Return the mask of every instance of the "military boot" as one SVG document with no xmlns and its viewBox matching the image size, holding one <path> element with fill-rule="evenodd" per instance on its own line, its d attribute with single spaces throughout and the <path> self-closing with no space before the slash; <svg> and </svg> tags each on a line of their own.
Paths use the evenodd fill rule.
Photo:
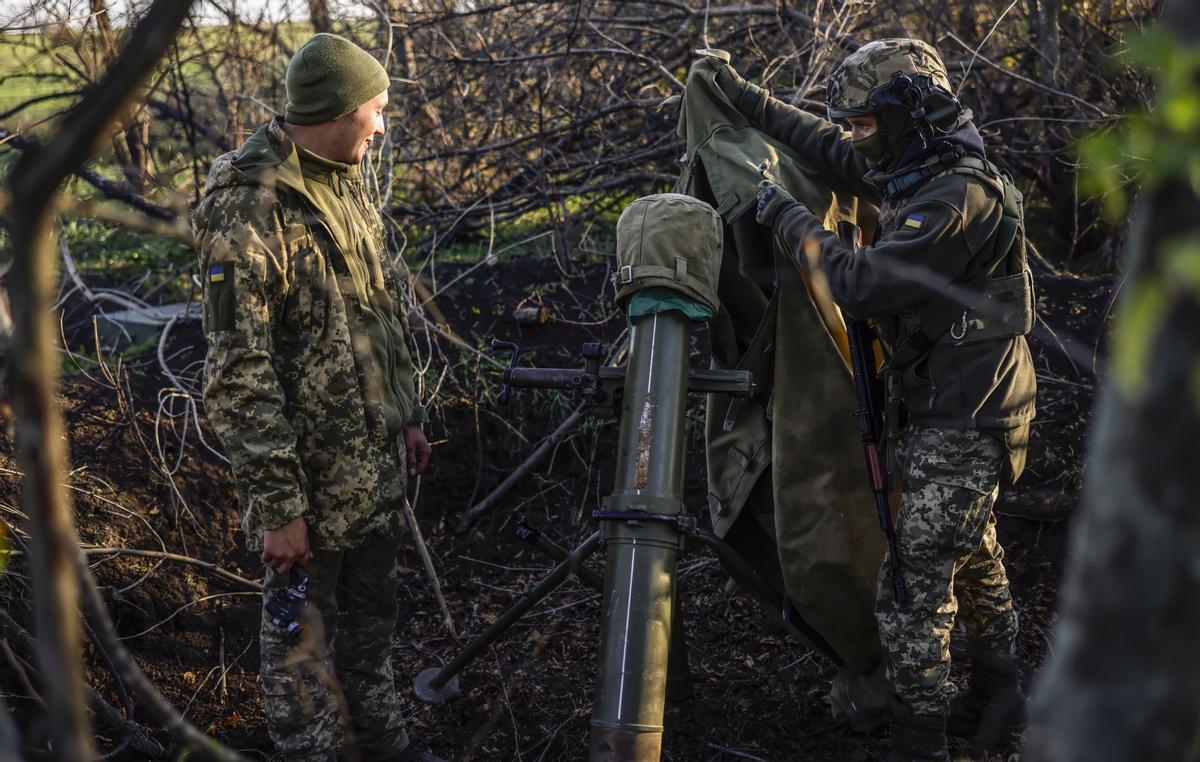
<svg viewBox="0 0 1200 762">
<path fill-rule="evenodd" d="M 1009 738 L 1024 729 L 1027 719 L 1026 700 L 1019 681 L 1019 671 L 1016 658 L 1009 654 L 992 654 L 973 652 L 971 656 L 972 665 L 968 689 L 959 693 L 952 702 L 947 727 L 949 733 L 955 737 L 973 738 L 976 752 L 981 752 Z"/>
<path fill-rule="evenodd" d="M 915 715 L 906 706 L 893 701 L 892 747 L 884 762 L 949 762 L 950 758 L 947 750 L 946 727 L 946 715 Z"/>
</svg>

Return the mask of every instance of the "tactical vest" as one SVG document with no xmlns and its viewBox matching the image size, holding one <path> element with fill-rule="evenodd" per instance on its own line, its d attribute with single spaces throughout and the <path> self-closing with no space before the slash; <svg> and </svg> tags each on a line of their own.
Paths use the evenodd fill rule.
<svg viewBox="0 0 1200 762">
<path fill-rule="evenodd" d="M 1022 195 L 1007 175 L 986 159 L 951 154 L 934 157 L 921 166 L 892 180 L 887 187 L 888 197 L 899 196 L 943 174 L 959 174 L 973 177 L 996 192 L 1002 202 L 1002 215 L 990 246 L 973 259 L 962 277 L 943 295 L 900 313 L 901 338 L 885 365 L 899 371 L 924 357 L 935 344 L 963 345 L 1004 339 L 1027 334 L 1032 330 L 1035 306 L 1032 275 L 1027 264 L 1023 219 Z"/>
</svg>

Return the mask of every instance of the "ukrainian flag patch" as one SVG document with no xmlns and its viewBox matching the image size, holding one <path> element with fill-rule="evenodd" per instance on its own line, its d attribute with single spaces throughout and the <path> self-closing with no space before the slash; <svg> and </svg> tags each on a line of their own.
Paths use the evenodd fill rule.
<svg viewBox="0 0 1200 762">
<path fill-rule="evenodd" d="M 223 282 L 226 277 L 226 270 L 224 265 L 215 265 L 209 268 L 209 279 L 211 283 Z"/>
<path fill-rule="evenodd" d="M 925 216 L 918 214 L 911 214 L 906 219 L 903 225 L 908 228 L 919 229 L 922 227 L 925 220 Z"/>
</svg>

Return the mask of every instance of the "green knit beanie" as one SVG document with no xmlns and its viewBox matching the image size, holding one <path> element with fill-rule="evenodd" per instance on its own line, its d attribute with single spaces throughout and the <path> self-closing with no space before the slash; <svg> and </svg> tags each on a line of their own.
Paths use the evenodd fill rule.
<svg viewBox="0 0 1200 762">
<path fill-rule="evenodd" d="M 314 124 L 333 120 L 346 115 L 387 89 L 390 83 L 386 70 L 373 56 L 352 42 L 340 36 L 327 33 L 318 33 L 305 42 L 296 52 L 289 63 L 286 74 L 286 100 L 285 121 L 295 124 Z"/>
</svg>

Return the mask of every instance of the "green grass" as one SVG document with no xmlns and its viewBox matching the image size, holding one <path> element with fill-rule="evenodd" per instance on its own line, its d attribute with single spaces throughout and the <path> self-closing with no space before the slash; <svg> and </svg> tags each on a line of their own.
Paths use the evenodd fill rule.
<svg viewBox="0 0 1200 762">
<path fill-rule="evenodd" d="M 81 218 L 68 218 L 63 221 L 58 233 L 67 241 L 81 276 L 87 273 L 108 273 L 117 279 L 132 279 L 148 273 L 161 272 L 171 268 L 187 269 L 195 262 L 195 255 L 190 247 L 176 239 L 143 234 L 99 222 Z"/>
<path fill-rule="evenodd" d="M 11 129 L 26 129 L 32 124 L 63 111 L 77 95 L 83 81 L 76 69 L 83 72 L 95 72 L 92 76 L 99 79 L 110 60 L 94 60 L 92 37 L 86 36 L 80 41 L 64 38 L 60 40 L 43 33 L 16 34 L 0 34 L 0 113 L 4 113 L 30 99 L 59 94 L 64 96 L 36 104 L 0 122 Z M 179 53 L 184 62 L 182 67 L 183 75 L 194 90 L 211 89 L 214 73 L 193 58 L 204 49 L 220 49 L 223 38 L 231 34 L 228 26 L 206 26 L 195 31 L 185 30 L 180 36 Z M 312 32 L 311 26 L 306 21 L 277 25 L 276 31 L 283 43 L 293 48 Z M 241 30 L 242 35 L 254 35 L 249 30 Z"/>
<path fill-rule="evenodd" d="M 24 102 L 34 98 L 66 92 L 71 93 L 77 88 L 70 80 L 65 69 L 53 59 L 41 53 L 45 41 L 42 35 L 21 35 L 7 34 L 0 36 L 0 113 L 4 113 Z M 4 120 L 5 124 L 18 128 L 60 111 L 68 102 L 63 97 L 36 104 L 14 116 Z"/>
</svg>

